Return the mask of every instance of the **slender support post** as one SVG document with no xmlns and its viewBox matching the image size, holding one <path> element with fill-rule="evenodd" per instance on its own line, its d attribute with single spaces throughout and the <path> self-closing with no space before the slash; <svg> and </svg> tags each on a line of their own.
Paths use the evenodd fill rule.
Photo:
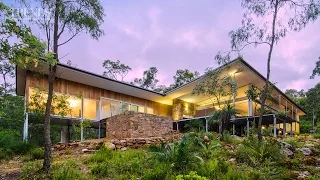
<svg viewBox="0 0 320 180">
<path fill-rule="evenodd" d="M 277 126 L 276 128 L 277 124 L 276 121 L 276 117 L 277 116 L 273 115 L 274 120 L 273 123 L 273 132 L 274 130 L 273 134 L 274 132 L 274 137 L 278 136 L 277 135 Z"/>
<path fill-rule="evenodd" d="M 179 126 L 177 121 L 176 124 L 177 131 L 179 131 Z"/>
<path fill-rule="evenodd" d="M 83 135 L 83 117 L 81 120 L 81 126 L 80 137 L 80 141 L 83 141 L 84 140 Z"/>
<path fill-rule="evenodd" d="M 233 122 L 233 135 L 235 135 L 235 124 Z"/>
<path fill-rule="evenodd" d="M 286 120 L 284 120 L 283 127 L 283 137 L 287 136 L 286 135 Z"/>
<path fill-rule="evenodd" d="M 208 121 L 206 117 L 205 120 L 206 121 L 205 124 L 206 132 L 208 132 Z"/>
<path fill-rule="evenodd" d="M 23 139 L 24 141 L 28 141 L 28 113 L 25 113 L 25 116 L 23 130 Z"/>
<path fill-rule="evenodd" d="M 249 119 L 247 117 L 247 136 L 249 137 L 250 132 L 250 128 Z"/>
<path fill-rule="evenodd" d="M 252 116 L 253 114 L 253 109 L 252 111 L 253 107 L 253 103 L 251 99 L 249 99 L 248 102 L 248 116 Z"/>
<path fill-rule="evenodd" d="M 99 120 L 99 124 L 98 135 L 99 140 L 101 137 L 101 133 L 100 135 L 101 129 L 101 122 Z"/>
</svg>

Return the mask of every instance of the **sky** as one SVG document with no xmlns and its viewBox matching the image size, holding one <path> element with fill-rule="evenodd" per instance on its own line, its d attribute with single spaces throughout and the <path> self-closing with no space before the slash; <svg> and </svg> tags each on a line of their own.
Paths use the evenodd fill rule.
<svg viewBox="0 0 320 180">
<path fill-rule="evenodd" d="M 69 60 L 78 67 L 101 75 L 104 70 L 102 66 L 103 61 L 109 59 L 114 61 L 119 60 L 133 69 L 124 80 L 131 81 L 137 77 L 141 77 L 144 70 L 154 66 L 159 70 L 158 78 L 160 81 L 158 85 L 163 84 L 168 85 L 173 82 L 173 77 L 177 69 L 187 69 L 203 73 L 207 67 L 218 67 L 213 57 L 220 51 L 226 51 L 230 49 L 230 38 L 227 34 L 241 25 L 243 10 L 239 0 L 220 1 L 216 0 L 202 0 L 198 1 L 188 0 L 101 0 L 105 11 L 104 23 L 101 27 L 105 33 L 98 41 L 91 39 L 90 35 L 84 34 L 79 35 L 67 44 L 61 47 L 60 52 L 61 62 L 65 63 Z M 319 82 L 320 78 L 309 79 L 316 62 L 320 56 L 320 18 L 300 32 L 289 32 L 285 39 L 281 40 L 275 47 L 271 63 L 271 79 L 283 91 L 290 88 L 299 89 L 309 89 Z M 245 49 L 242 53 L 243 58 L 251 65 L 265 76 L 267 59 L 268 47 L 263 45 L 256 48 L 252 47 Z"/>
</svg>

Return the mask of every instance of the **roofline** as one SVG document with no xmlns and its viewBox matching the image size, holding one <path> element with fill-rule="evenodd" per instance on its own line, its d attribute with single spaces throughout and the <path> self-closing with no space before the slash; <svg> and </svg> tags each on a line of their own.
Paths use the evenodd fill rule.
<svg viewBox="0 0 320 180">
<path fill-rule="evenodd" d="M 196 81 L 206 76 L 205 74 L 201 76 L 195 79 L 194 79 L 191 81 L 176 88 L 171 90 L 164 94 L 167 95 L 176 91 Z M 239 57 L 235 59 L 224 64 L 223 65 L 216 68 L 213 70 L 218 70 L 237 62 L 238 61 L 240 61 L 240 59 L 243 59 Z"/>
<path fill-rule="evenodd" d="M 304 112 L 306 114 L 308 113 L 302 108 L 298 105 L 290 98 L 277 87 L 272 83 L 269 81 L 274 87 L 277 91 L 287 99 L 294 105 Z M 246 66 L 251 70 L 262 79 L 265 81 L 266 81 L 266 78 L 260 73 L 250 65 L 244 60 L 241 58 L 239 59 L 241 63 L 242 63 Z"/>
</svg>

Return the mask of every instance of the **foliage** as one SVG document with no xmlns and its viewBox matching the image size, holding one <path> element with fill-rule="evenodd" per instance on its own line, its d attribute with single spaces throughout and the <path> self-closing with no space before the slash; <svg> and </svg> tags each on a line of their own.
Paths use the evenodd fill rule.
<svg viewBox="0 0 320 180">
<path fill-rule="evenodd" d="M 284 158 L 280 151 L 280 147 L 279 143 L 275 140 L 271 139 L 267 139 L 260 142 L 256 137 L 249 137 L 248 139 L 244 140 L 243 145 L 244 146 L 239 146 L 236 152 L 236 157 L 237 161 L 241 163 L 245 163 L 251 166 L 252 167 L 257 167 L 262 166 L 266 163 L 269 162 L 272 164 L 281 163 Z"/>
<path fill-rule="evenodd" d="M 205 126 L 202 120 L 200 119 L 193 119 L 195 120 L 188 121 L 185 126 L 184 128 L 188 130 L 186 131 L 192 132 L 196 132 L 205 131 Z"/>
<path fill-rule="evenodd" d="M 107 70 L 103 72 L 103 76 L 113 79 L 117 80 L 119 75 L 121 77 L 121 81 L 124 81 L 124 77 L 128 74 L 128 72 L 132 70 L 128 65 L 122 64 L 118 59 L 117 61 L 105 60 L 103 63 L 103 67 Z"/>
<path fill-rule="evenodd" d="M 160 80 L 156 79 L 158 71 L 156 67 L 152 67 L 143 72 L 143 77 L 141 78 L 135 78 L 133 82 L 130 83 L 146 89 L 155 89 L 156 85 L 159 81 Z"/>
<path fill-rule="evenodd" d="M 178 175 L 176 178 L 176 180 L 209 180 L 205 177 L 202 177 L 197 174 L 197 172 L 192 171 L 187 175 Z"/>
<path fill-rule="evenodd" d="M 226 130 L 227 131 L 229 131 L 231 127 L 231 122 L 230 120 L 238 113 L 236 109 L 231 104 L 227 104 L 221 109 L 215 111 L 209 118 L 209 123 L 211 123 L 211 124 L 216 120 L 218 120 L 219 124 L 219 132 L 220 134 Z"/>
<path fill-rule="evenodd" d="M 320 56 L 318 61 L 316 61 L 316 65 L 314 69 L 313 68 L 312 76 L 311 74 L 310 79 L 314 79 L 316 75 L 320 75 Z"/>
<path fill-rule="evenodd" d="M 79 165 L 77 164 L 73 161 L 70 160 L 65 163 L 61 163 L 57 164 L 54 165 L 53 170 L 52 179 L 55 180 L 66 180 L 64 179 L 73 180 L 84 180 L 88 178 L 84 175 L 84 173 L 79 169 Z"/>
<path fill-rule="evenodd" d="M 182 140 L 180 142 L 176 142 L 171 145 L 167 144 L 168 143 L 163 143 L 159 146 L 155 146 L 149 150 L 152 152 L 154 158 L 155 158 L 160 162 L 164 162 L 168 164 L 176 171 L 181 172 L 185 172 L 189 169 L 192 169 L 201 164 L 202 160 L 193 149 L 195 144 L 200 144 L 197 142 L 201 142 L 197 138 L 197 137 L 188 136 L 184 136 Z"/>
</svg>

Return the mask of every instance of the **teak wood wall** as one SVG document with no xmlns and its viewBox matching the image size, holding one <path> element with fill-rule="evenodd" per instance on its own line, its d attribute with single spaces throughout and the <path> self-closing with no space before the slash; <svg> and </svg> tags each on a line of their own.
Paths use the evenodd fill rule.
<svg viewBox="0 0 320 180">
<path fill-rule="evenodd" d="M 172 115 L 172 106 L 140 98 L 107 90 L 87 85 L 75 82 L 57 78 L 54 85 L 54 92 L 57 92 L 70 95 L 82 95 L 83 98 L 87 98 L 91 99 L 100 100 L 100 97 L 103 97 L 123 101 L 144 106 L 148 107 L 153 108 L 155 116 L 156 115 L 171 117 Z M 48 88 L 48 81 L 47 76 L 43 75 L 39 75 L 35 73 L 28 71 L 26 76 L 26 97 L 30 96 L 29 95 L 29 87 L 33 87 L 37 88 L 46 89 Z"/>
</svg>

